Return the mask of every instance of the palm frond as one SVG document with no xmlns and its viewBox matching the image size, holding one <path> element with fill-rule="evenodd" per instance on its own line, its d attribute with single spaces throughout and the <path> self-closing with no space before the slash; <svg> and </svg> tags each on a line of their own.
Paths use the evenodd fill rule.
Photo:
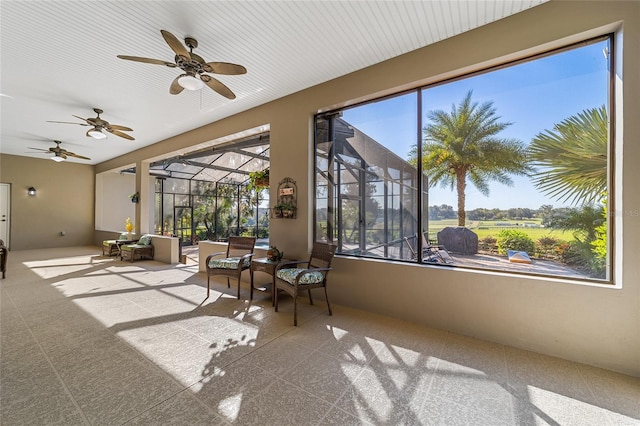
<svg viewBox="0 0 640 426">
<path fill-rule="evenodd" d="M 608 122 L 605 105 L 601 107 L 585 110 L 556 124 L 553 130 L 546 130 L 535 136 L 529 148 L 529 157 L 535 170 L 531 175 L 534 185 L 544 193 L 553 198 L 574 203 L 587 203 L 595 201 L 607 188 L 608 176 Z"/>
</svg>

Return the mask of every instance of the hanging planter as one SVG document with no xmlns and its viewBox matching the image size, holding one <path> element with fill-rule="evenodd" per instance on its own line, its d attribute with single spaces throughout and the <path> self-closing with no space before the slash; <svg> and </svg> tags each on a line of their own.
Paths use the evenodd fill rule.
<svg viewBox="0 0 640 426">
<path fill-rule="evenodd" d="M 272 209 L 272 217 L 277 218 L 281 218 L 296 219 L 296 203 L 297 197 L 295 181 L 288 177 L 279 182 L 277 193 L 277 202 Z"/>
<path fill-rule="evenodd" d="M 274 214 L 273 216 L 277 218 L 295 218 L 296 208 L 293 204 L 287 203 L 279 203 L 274 206 L 273 210 Z"/>
<path fill-rule="evenodd" d="M 139 201 L 139 193 L 137 192 L 131 195 L 130 196 L 131 202 L 134 203 L 138 203 Z"/>
<path fill-rule="evenodd" d="M 272 212 L 272 217 L 278 218 L 282 218 L 283 216 L 282 210 L 281 209 L 279 205 L 277 205 L 273 207 Z"/>
<path fill-rule="evenodd" d="M 249 175 L 250 182 L 248 186 L 250 190 L 251 189 L 261 190 L 269 187 L 269 168 L 260 171 L 254 172 L 250 172 Z"/>
</svg>

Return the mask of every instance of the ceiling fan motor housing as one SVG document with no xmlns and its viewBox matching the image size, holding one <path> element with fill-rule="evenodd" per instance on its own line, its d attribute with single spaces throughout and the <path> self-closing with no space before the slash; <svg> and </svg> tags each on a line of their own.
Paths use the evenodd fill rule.
<svg viewBox="0 0 640 426">
<path fill-rule="evenodd" d="M 193 49 L 198 47 L 198 43 L 197 40 L 191 37 L 185 37 L 185 45 L 191 49 Z"/>
</svg>

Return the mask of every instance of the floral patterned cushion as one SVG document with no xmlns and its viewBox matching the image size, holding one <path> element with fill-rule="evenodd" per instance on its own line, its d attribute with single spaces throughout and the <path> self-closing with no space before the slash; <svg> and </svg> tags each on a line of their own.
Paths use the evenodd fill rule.
<svg viewBox="0 0 640 426">
<path fill-rule="evenodd" d="M 228 258 L 212 259 L 209 262 L 209 268 L 216 269 L 237 269 L 241 258 L 239 257 L 232 257 Z M 250 263 L 251 263 L 250 259 L 245 259 L 243 264 L 242 269 L 246 269 L 250 267 Z"/>
<path fill-rule="evenodd" d="M 296 276 L 301 272 L 307 270 L 300 268 L 284 268 L 279 270 L 276 274 L 277 277 L 283 280 L 292 285 L 295 283 Z M 322 282 L 324 278 L 323 274 L 318 271 L 310 271 L 303 275 L 302 275 L 299 281 L 299 284 L 313 284 Z"/>
<path fill-rule="evenodd" d="M 137 244 L 142 246 L 146 246 L 151 244 L 152 238 L 152 236 L 147 234 L 144 234 L 139 240 Z"/>
</svg>

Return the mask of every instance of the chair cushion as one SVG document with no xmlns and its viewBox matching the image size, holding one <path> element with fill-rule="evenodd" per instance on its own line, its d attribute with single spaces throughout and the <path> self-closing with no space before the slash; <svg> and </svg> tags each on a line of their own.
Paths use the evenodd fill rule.
<svg viewBox="0 0 640 426">
<path fill-rule="evenodd" d="M 237 269 L 241 258 L 239 257 L 231 257 L 229 258 L 211 259 L 208 266 L 212 269 Z M 245 259 L 241 269 L 246 269 L 250 267 L 251 262 L 250 259 Z"/>
<path fill-rule="evenodd" d="M 137 244 L 141 246 L 146 246 L 150 245 L 152 240 L 152 236 L 147 234 L 144 234 L 139 240 Z"/>
<path fill-rule="evenodd" d="M 139 249 L 150 248 L 150 244 L 145 245 L 137 244 L 128 244 L 130 245 L 125 245 L 121 246 L 121 250 L 124 251 L 131 251 L 134 249 Z"/>
<path fill-rule="evenodd" d="M 295 283 L 296 276 L 301 272 L 307 270 L 300 268 L 283 268 L 276 273 L 277 277 L 283 280 L 292 285 Z M 299 284 L 313 284 L 323 282 L 324 276 L 321 272 L 317 271 L 310 270 L 310 271 L 300 277 Z"/>
<path fill-rule="evenodd" d="M 110 246 L 114 244 L 116 244 L 116 240 L 104 240 L 103 242 L 103 246 Z"/>
</svg>

